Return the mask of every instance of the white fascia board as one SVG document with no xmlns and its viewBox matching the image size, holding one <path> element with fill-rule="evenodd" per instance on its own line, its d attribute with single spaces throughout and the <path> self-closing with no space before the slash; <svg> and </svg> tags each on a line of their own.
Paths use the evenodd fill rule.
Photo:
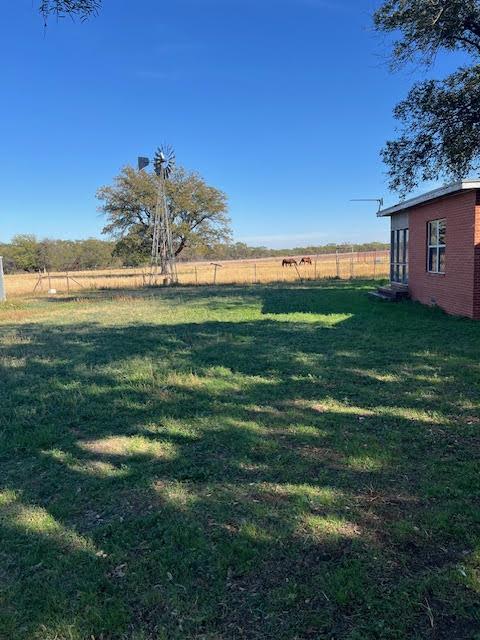
<svg viewBox="0 0 480 640">
<path fill-rule="evenodd" d="M 382 217 L 389 216 L 439 198 L 465 190 L 480 189 L 480 180 L 464 180 L 436 189 L 388 208 L 382 210 L 377 213 L 377 217 Z"/>
</svg>

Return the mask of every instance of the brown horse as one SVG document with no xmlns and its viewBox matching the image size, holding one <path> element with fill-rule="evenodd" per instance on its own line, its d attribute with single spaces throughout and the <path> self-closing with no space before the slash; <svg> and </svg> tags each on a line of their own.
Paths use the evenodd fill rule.
<svg viewBox="0 0 480 640">
<path fill-rule="evenodd" d="M 283 259 L 282 263 L 282 267 L 290 267 L 297 266 L 297 264 L 298 264 L 296 260 L 292 258 L 288 258 L 290 259 Z"/>
<path fill-rule="evenodd" d="M 301 262 L 300 260 L 300 265 L 308 265 L 306 264 L 312 265 L 312 259 L 309 257 L 302 257 Z"/>
</svg>

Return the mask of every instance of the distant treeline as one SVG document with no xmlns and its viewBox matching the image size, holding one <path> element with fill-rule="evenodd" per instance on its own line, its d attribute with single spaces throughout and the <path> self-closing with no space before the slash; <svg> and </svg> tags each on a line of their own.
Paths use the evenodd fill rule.
<svg viewBox="0 0 480 640">
<path fill-rule="evenodd" d="M 69 240 L 61 240 L 45 239 L 38 241 L 34 235 L 17 235 L 7 244 L 0 244 L 0 254 L 4 259 L 4 269 L 6 273 L 19 272 L 33 272 L 43 270 L 55 271 L 78 270 L 110 267 L 111 266 L 122 266 L 122 261 L 114 256 L 115 242 L 101 240 L 93 238 L 73 241 Z"/>
<path fill-rule="evenodd" d="M 60 240 L 48 239 L 38 240 L 34 235 L 17 235 L 8 243 L 0 244 L 0 254 L 4 259 L 4 269 L 6 273 L 44 271 L 70 271 L 114 267 L 141 266 L 149 263 L 149 256 L 139 258 L 138 253 L 130 257 L 116 255 L 116 242 L 91 238 L 83 240 Z M 301 247 L 290 249 L 271 249 L 264 247 L 251 247 L 244 243 L 237 242 L 228 244 L 219 244 L 209 247 L 185 248 L 181 255 L 181 261 L 210 260 L 248 259 L 292 255 L 310 255 L 352 251 L 360 252 L 389 249 L 389 244 L 377 242 L 358 244 L 348 244 Z"/>
<path fill-rule="evenodd" d="M 304 247 L 273 249 L 265 247 L 252 247 L 240 242 L 229 244 L 220 244 L 210 248 L 205 248 L 195 251 L 185 250 L 182 254 L 182 260 L 186 259 L 190 261 L 195 260 L 211 260 L 246 259 L 273 257 L 298 256 L 304 256 L 326 254 L 331 254 L 337 251 L 342 252 L 348 252 L 353 251 L 358 252 L 362 252 L 386 250 L 390 248 L 390 244 L 379 242 L 375 242 L 351 244 L 347 243 L 337 244 L 315 245 Z"/>
</svg>

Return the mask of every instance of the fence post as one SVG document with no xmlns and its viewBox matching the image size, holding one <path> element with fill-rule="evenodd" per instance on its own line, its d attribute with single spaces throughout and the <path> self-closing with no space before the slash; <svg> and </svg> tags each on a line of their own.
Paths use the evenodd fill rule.
<svg viewBox="0 0 480 640">
<path fill-rule="evenodd" d="M 339 258 L 338 247 L 336 250 L 336 276 L 339 280 L 340 276 L 340 271 Z"/>
<path fill-rule="evenodd" d="M 0 302 L 4 302 L 6 299 L 6 292 L 4 279 L 3 264 L 3 258 L 4 257 L 0 256 Z"/>
<path fill-rule="evenodd" d="M 303 281 L 302 277 L 300 273 L 297 265 L 295 261 L 294 266 L 296 271 L 300 282 L 303 283 Z"/>
<path fill-rule="evenodd" d="M 351 249 L 350 266 L 350 279 L 353 279 L 354 275 L 354 250 L 352 245 Z"/>
<path fill-rule="evenodd" d="M 377 252 L 375 249 L 374 254 L 374 265 L 373 274 L 373 278 L 376 279 L 376 272 L 377 256 Z"/>
<path fill-rule="evenodd" d="M 34 294 L 36 291 L 38 286 L 40 285 L 40 288 L 43 293 L 43 284 L 41 271 L 39 269 L 38 274 L 38 279 L 34 287 L 33 292 Z"/>
<path fill-rule="evenodd" d="M 66 273 L 67 288 L 67 292 L 69 295 L 70 291 L 69 276 L 68 270 Z"/>
<path fill-rule="evenodd" d="M 198 277 L 197 266 L 195 266 L 195 284 L 198 285 Z"/>
<path fill-rule="evenodd" d="M 254 284 L 258 283 L 257 282 L 257 266 L 255 262 L 254 264 Z"/>
<path fill-rule="evenodd" d="M 213 282 L 214 286 L 216 284 L 217 276 L 217 270 L 219 267 L 222 268 L 222 265 L 217 263 L 210 263 L 214 268 Z"/>
<path fill-rule="evenodd" d="M 316 255 L 314 262 L 314 280 L 318 279 L 317 278 L 317 257 Z"/>
</svg>

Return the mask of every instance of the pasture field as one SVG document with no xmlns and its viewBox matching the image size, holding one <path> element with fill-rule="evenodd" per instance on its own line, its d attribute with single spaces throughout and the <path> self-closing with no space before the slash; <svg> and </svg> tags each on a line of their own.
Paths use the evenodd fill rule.
<svg viewBox="0 0 480 640">
<path fill-rule="evenodd" d="M 480 411 L 480 324 L 408 302 L 385 304 L 366 297 L 373 281 L 334 281 L 266 286 L 187 287 L 12 301 L 0 306 L 0 637 L 4 640 L 476 640 L 480 639 Z"/>
<path fill-rule="evenodd" d="M 363 278 L 383 278 L 389 275 L 389 251 L 378 251 L 376 252 L 347 253 L 312 256 L 312 264 L 299 265 L 297 270 L 293 267 L 282 268 L 282 257 L 262 259 L 219 261 L 215 269 L 215 263 L 207 262 L 178 263 L 179 283 L 184 285 L 243 284 L 286 282 L 297 282 L 301 279 L 311 281 L 336 277 L 340 279 Z M 41 275 L 33 273 L 9 275 L 5 277 L 8 297 L 45 296 L 52 287 L 63 293 L 86 290 L 105 289 L 142 288 L 149 285 L 149 269 L 139 267 L 67 272 L 56 272 Z M 302 257 L 296 257 L 299 262 Z"/>
</svg>

